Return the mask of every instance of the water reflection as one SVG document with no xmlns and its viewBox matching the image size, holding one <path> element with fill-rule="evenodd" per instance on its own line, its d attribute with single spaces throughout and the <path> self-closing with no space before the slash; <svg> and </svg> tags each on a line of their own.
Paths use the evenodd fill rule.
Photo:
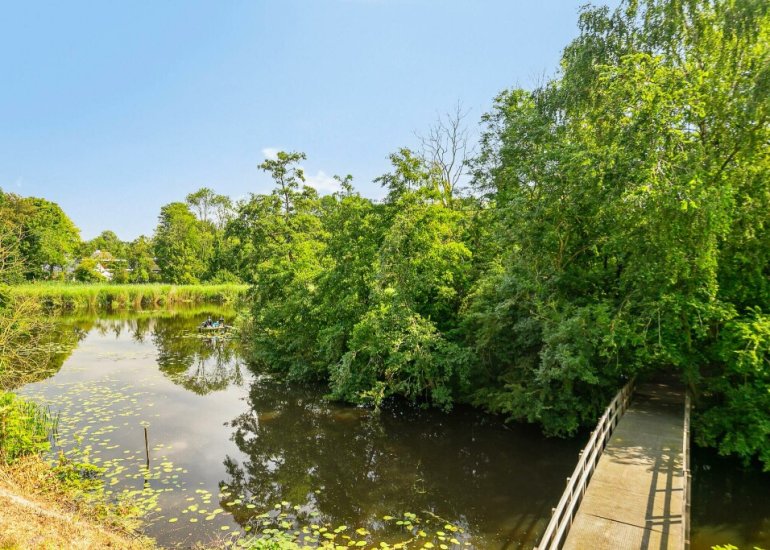
<svg viewBox="0 0 770 550">
<path fill-rule="evenodd" d="M 158 351 L 157 362 L 161 372 L 175 383 L 199 395 L 204 395 L 211 392 L 224 390 L 231 384 L 241 385 L 243 381 L 243 368 L 234 347 L 230 345 L 227 336 L 200 335 L 185 329 L 189 324 L 184 325 L 177 322 L 158 322 L 152 331 L 152 340 Z"/>
<path fill-rule="evenodd" d="M 38 349 L 29 350 L 28 365 L 34 365 L 34 371 L 23 371 L 15 369 L 0 372 L 0 390 L 7 391 L 16 389 L 26 384 L 33 383 L 48 379 L 57 373 L 78 345 L 86 336 L 88 331 L 75 327 L 69 327 L 51 324 L 40 337 Z"/>
<path fill-rule="evenodd" d="M 66 324 L 79 342 L 90 332 L 105 336 L 112 336 L 117 340 L 126 334 L 136 343 L 149 343 L 157 349 L 156 361 L 161 373 L 174 383 L 199 395 L 225 390 L 230 384 L 242 385 L 244 380 L 244 368 L 237 352 L 226 335 L 201 335 L 195 330 L 200 319 L 212 314 L 233 316 L 233 311 L 202 309 L 173 311 L 166 315 L 151 314 L 117 315 L 113 317 L 94 317 L 90 316 L 67 318 Z"/>
<path fill-rule="evenodd" d="M 80 433 L 93 461 L 107 467 L 107 482 L 114 491 L 143 489 L 145 458 L 142 425 L 149 424 L 153 479 L 150 485 L 159 491 L 147 531 L 164 545 L 206 543 L 215 537 L 254 525 L 255 517 L 285 501 L 300 509 L 281 508 L 319 523 L 364 527 L 381 539 L 390 538 L 392 525 L 382 520 L 384 515 L 432 514 L 464 528 L 476 548 L 521 548 L 534 546 L 574 466 L 582 440 L 544 439 L 535 427 L 505 426 L 498 419 L 461 408 L 448 415 L 401 406 L 375 414 L 371 411 L 327 402 L 322 387 L 299 387 L 253 372 L 242 363 L 236 341 L 199 336 L 196 325 L 209 314 L 231 320 L 233 312 L 203 310 L 65 318 L 50 337 L 60 352 L 39 381 L 20 390 L 61 412 L 60 432 L 65 453 L 73 450 Z M 744 473 L 735 464 L 716 466 L 707 455 L 694 455 L 693 549 L 720 543 L 769 545 L 770 476 L 755 471 Z"/>
<path fill-rule="evenodd" d="M 324 400 L 319 389 L 302 389 L 258 378 L 251 386 L 248 411 L 233 420 L 233 440 L 247 459 L 240 461 L 229 455 L 224 463 L 229 476 L 224 483 L 261 509 L 269 508 L 276 502 L 287 501 L 318 513 L 323 522 L 361 526 L 375 532 L 385 530 L 381 517 L 408 511 L 419 513 L 429 511 L 472 532 L 475 546 L 491 548 L 534 543 L 563 487 L 564 475 L 572 468 L 580 443 L 576 441 L 546 440 L 535 431 L 525 428 L 507 429 L 496 419 L 463 409 L 449 415 L 402 406 L 376 414 L 366 410 L 335 405 Z M 251 516 L 247 508 L 233 510 L 237 521 L 245 526 Z"/>
</svg>

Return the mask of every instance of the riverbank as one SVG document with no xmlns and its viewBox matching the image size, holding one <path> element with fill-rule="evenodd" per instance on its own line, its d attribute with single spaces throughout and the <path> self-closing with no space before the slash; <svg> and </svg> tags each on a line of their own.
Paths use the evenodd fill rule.
<svg viewBox="0 0 770 550">
<path fill-rule="evenodd" d="M 185 304 L 190 305 L 209 303 L 218 304 L 234 304 L 245 295 L 249 286 L 240 284 L 188 285 L 156 284 L 58 283 L 45 282 L 24 284 L 6 287 L 11 299 L 32 298 L 48 311 L 63 312 L 82 310 L 102 311 L 154 309 L 154 308 Z"/>
<path fill-rule="evenodd" d="M 0 393 L 0 527 L 0 548 L 118 548 L 141 549 L 154 547 L 154 541 L 137 533 L 142 509 L 130 500 L 116 500 L 106 491 L 100 467 L 66 458 L 62 455 L 52 463 L 43 458 L 50 450 L 50 442 L 57 430 L 58 416 L 52 416 L 48 409 L 8 393 Z"/>
<path fill-rule="evenodd" d="M 37 455 L 30 455 L 12 464 L 0 466 L 0 525 L 4 526 L 0 532 L 0 548 L 116 548 L 137 550 L 155 548 L 154 541 L 134 531 L 139 523 L 130 507 L 107 503 L 103 500 L 86 498 L 86 493 L 74 483 L 61 480 L 54 468 Z"/>
</svg>

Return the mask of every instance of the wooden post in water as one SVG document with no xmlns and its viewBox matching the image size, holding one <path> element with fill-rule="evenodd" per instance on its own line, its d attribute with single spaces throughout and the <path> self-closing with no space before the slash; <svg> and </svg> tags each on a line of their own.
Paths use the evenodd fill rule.
<svg viewBox="0 0 770 550">
<path fill-rule="evenodd" d="M 148 442 L 148 433 L 147 428 L 148 427 L 144 426 L 144 438 L 145 442 L 146 458 L 146 464 L 148 473 L 149 475 L 150 467 L 149 449 Z"/>
</svg>

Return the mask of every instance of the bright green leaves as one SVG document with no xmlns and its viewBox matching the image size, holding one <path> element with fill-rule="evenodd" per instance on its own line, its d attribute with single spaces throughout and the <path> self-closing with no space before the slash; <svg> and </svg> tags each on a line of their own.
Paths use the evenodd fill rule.
<svg viewBox="0 0 770 550">
<path fill-rule="evenodd" d="M 49 437 L 55 429 L 56 420 L 50 416 L 48 411 L 35 403 L 26 401 L 10 393 L 0 393 L 0 463 L 11 463 L 25 455 L 40 453 L 49 449 Z"/>
<path fill-rule="evenodd" d="M 186 204 L 179 202 L 175 202 L 162 207 L 154 239 L 154 249 L 157 261 L 163 280 L 168 282 L 184 284 L 198 283 L 204 275 L 208 267 L 208 261 L 211 255 L 212 235 L 195 216 Z"/>
<path fill-rule="evenodd" d="M 458 390 L 463 389 L 468 380 L 471 357 L 467 350 L 446 340 L 430 321 L 413 312 L 403 304 L 402 299 L 391 289 L 386 289 L 378 307 L 369 311 L 353 329 L 348 351 L 339 363 L 331 368 L 331 385 L 334 397 L 355 402 L 367 402 L 379 406 L 384 399 L 392 395 L 399 395 L 414 401 L 429 402 L 444 408 L 450 408 Z"/>
<path fill-rule="evenodd" d="M 746 459 L 756 455 L 761 459 L 766 470 L 770 471 L 770 418 L 768 414 L 770 407 L 770 316 L 754 309 L 745 317 L 728 322 L 721 332 L 717 346 L 718 355 L 725 365 L 720 377 L 707 378 L 705 400 L 709 406 L 700 417 L 697 439 L 703 444 L 714 446 L 723 454 L 736 454 Z"/>
<path fill-rule="evenodd" d="M 350 401 L 379 403 L 392 394 L 449 408 L 467 382 L 471 355 L 444 333 L 457 329 L 459 311 L 471 282 L 472 254 L 467 245 L 468 214 L 454 207 L 456 202 L 439 195 L 438 175 L 407 149 L 393 156 L 394 172 L 379 179 L 391 192 L 388 204 L 378 206 L 354 193 L 349 178 L 340 180 L 344 191 L 320 200 L 307 189 L 302 195 L 297 189 L 303 174 L 294 165 L 304 156 L 284 153 L 262 165 L 275 178 L 277 189 L 269 196 L 254 196 L 247 208 L 260 213 L 241 220 L 249 224 L 259 256 L 254 268 L 252 331 L 255 357 L 266 364 L 300 378 L 329 378 L 333 396 Z"/>
<path fill-rule="evenodd" d="M 723 450 L 743 455 L 764 454 L 769 444 L 748 443 L 766 437 L 766 422 L 752 410 L 767 410 L 765 372 L 755 369 L 745 370 L 742 382 L 733 372 L 756 360 L 736 362 L 746 344 L 728 327 L 757 325 L 744 315 L 749 308 L 770 309 L 770 242 L 768 238 L 769 116 L 768 72 L 770 24 L 768 12 L 752 2 L 683 3 L 653 0 L 624 3 L 614 14 L 605 8 L 586 8 L 581 15 L 581 34 L 564 52 L 561 77 L 532 92 L 513 90 L 499 96 L 495 110 L 484 118 L 488 125 L 476 167 L 476 184 L 492 201 L 503 256 L 498 266 L 481 279 L 466 310 L 465 325 L 489 376 L 475 402 L 520 418 L 540 422 L 550 433 L 571 433 L 580 423 L 590 424 L 624 375 L 651 369 L 678 369 L 694 386 L 706 378 L 704 404 L 730 403 L 720 424 L 715 413 L 705 412 L 700 439 L 713 443 L 731 433 Z M 737 390 L 743 386 L 757 389 L 744 400 L 737 400 Z M 739 423 L 732 420 L 740 408 L 747 412 Z"/>
<path fill-rule="evenodd" d="M 30 197 L 20 197 L 14 194 L 4 193 L 0 190 L 0 232 L 0 247 L 5 248 L 3 241 L 5 231 L 9 231 L 17 240 L 14 245 L 18 254 L 12 262 L 4 261 L 1 268 L 3 272 L 17 262 L 27 279 L 50 278 L 61 274 L 62 270 L 73 260 L 80 241 L 79 230 L 57 204 L 40 198 Z"/>
</svg>

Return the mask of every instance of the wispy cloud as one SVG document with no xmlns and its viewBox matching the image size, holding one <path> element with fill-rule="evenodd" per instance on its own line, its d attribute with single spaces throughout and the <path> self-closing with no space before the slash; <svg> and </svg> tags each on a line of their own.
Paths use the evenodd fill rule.
<svg viewBox="0 0 770 550">
<path fill-rule="evenodd" d="M 337 192 L 341 189 L 338 181 L 331 176 L 327 175 L 323 170 L 319 170 L 315 176 L 306 174 L 305 176 L 307 185 L 316 189 L 319 193 L 324 194 Z"/>
<path fill-rule="evenodd" d="M 273 147 L 266 147 L 261 150 L 266 160 L 277 160 L 277 154 L 282 149 Z"/>
</svg>

